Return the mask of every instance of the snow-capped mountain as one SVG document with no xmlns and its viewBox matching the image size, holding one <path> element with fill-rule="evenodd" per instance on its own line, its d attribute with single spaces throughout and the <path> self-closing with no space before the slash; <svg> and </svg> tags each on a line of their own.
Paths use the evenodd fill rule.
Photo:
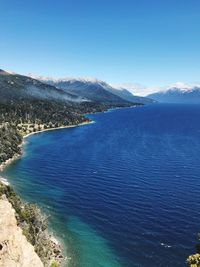
<svg viewBox="0 0 200 267">
<path fill-rule="evenodd" d="M 126 102 L 139 103 L 144 104 L 153 102 L 152 100 L 145 97 L 141 97 L 133 95 L 131 92 L 124 88 L 115 88 L 107 83 L 103 81 L 93 78 L 68 78 L 56 79 L 45 77 L 37 77 L 37 79 L 41 80 L 41 81 L 57 87 L 58 88 L 66 90 L 68 92 L 73 93 L 90 100 L 100 102 Z"/>
<path fill-rule="evenodd" d="M 196 85 L 189 85 L 182 83 L 177 83 L 173 85 L 169 87 L 168 87 L 166 91 L 162 91 L 148 95 L 148 97 L 149 97 L 159 102 L 172 103 L 183 103 L 200 104 L 200 86 Z"/>
</svg>

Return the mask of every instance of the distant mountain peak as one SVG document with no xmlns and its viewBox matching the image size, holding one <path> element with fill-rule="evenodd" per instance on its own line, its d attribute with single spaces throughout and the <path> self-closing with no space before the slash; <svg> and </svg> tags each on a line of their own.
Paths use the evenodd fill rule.
<svg viewBox="0 0 200 267">
<path fill-rule="evenodd" d="M 194 85 L 190 85 L 186 83 L 182 82 L 177 82 L 175 83 L 174 83 L 168 86 L 167 87 L 165 91 L 172 90 L 178 90 L 182 92 L 187 92 L 193 90 L 195 86 Z"/>
<path fill-rule="evenodd" d="M 178 82 L 178 83 L 173 84 L 170 86 L 166 88 L 166 90 L 157 92 L 149 95 L 147 96 L 159 102 L 174 103 L 181 103 L 200 104 L 200 86 L 196 85 L 190 85 L 183 83 Z"/>
</svg>

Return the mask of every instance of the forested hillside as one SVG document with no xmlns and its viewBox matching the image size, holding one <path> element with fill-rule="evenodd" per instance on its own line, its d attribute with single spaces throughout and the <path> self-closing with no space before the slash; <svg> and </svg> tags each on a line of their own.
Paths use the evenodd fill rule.
<svg viewBox="0 0 200 267">
<path fill-rule="evenodd" d="M 6 103 L 0 103 L 0 164 L 15 155 L 20 153 L 20 145 L 22 141 L 22 137 L 27 134 L 38 131 L 51 128 L 62 127 L 70 125 L 76 125 L 85 122 L 90 121 L 86 118 L 82 114 L 86 112 L 90 112 L 101 111 L 104 106 L 102 107 L 84 103 L 85 104 L 78 104 L 70 105 L 66 103 L 62 102 L 54 101 L 38 100 L 34 99 L 35 100 L 24 100 L 17 102 L 10 101 Z"/>
<path fill-rule="evenodd" d="M 0 69 L 0 164 L 11 158 L 15 155 L 20 153 L 20 145 L 22 141 L 22 137 L 30 133 L 52 128 L 63 127 L 71 125 L 75 125 L 89 121 L 83 114 L 103 111 L 109 108 L 121 106 L 130 106 L 130 103 L 124 101 L 119 106 L 119 103 L 101 103 L 93 101 L 83 101 L 82 97 L 65 92 L 50 85 L 45 84 L 29 77 L 15 74 L 11 74 Z"/>
</svg>

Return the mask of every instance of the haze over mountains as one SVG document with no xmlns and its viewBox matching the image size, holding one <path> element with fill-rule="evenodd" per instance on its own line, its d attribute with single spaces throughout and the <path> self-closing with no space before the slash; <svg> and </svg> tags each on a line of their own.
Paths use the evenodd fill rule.
<svg viewBox="0 0 200 267">
<path fill-rule="evenodd" d="M 121 103 L 122 100 L 134 103 L 149 104 L 157 102 L 164 103 L 188 103 L 195 104 L 200 103 L 200 86 L 192 86 L 179 82 L 166 88 L 166 91 L 160 91 L 150 94 L 145 97 L 139 96 L 134 95 L 130 90 L 124 87 L 116 87 L 109 84 L 103 81 L 97 79 L 83 78 L 67 78 L 55 79 L 41 76 L 36 78 L 45 83 L 54 86 L 59 89 L 61 89 L 68 93 L 72 94 L 77 95 L 83 99 L 90 100 L 95 102 L 112 103 Z"/>
<path fill-rule="evenodd" d="M 102 81 L 94 80 L 73 79 L 69 80 L 51 80 L 43 78 L 33 77 L 21 75 L 0 70 L 0 89 L 1 101 L 8 100 L 33 99 L 48 99 L 59 100 L 67 102 L 94 102 L 100 104 L 105 104 L 117 106 L 121 106 L 130 105 L 134 103 L 141 104 L 152 102 L 151 100 L 145 98 L 132 95 L 129 91 L 124 89 L 120 90 L 114 88 Z"/>
<path fill-rule="evenodd" d="M 0 164 L 11 158 L 16 154 L 20 154 L 20 144 L 22 136 L 43 130 L 82 124 L 83 123 L 88 123 L 89 119 L 83 115 L 89 113 L 103 112 L 110 108 L 123 107 L 129 107 L 137 104 L 126 100 L 106 90 L 101 86 L 81 88 L 76 87 L 81 90 L 69 90 L 69 91 L 64 88 L 59 88 L 30 77 L 0 70 L 0 134 L 1 138 L 0 143 Z M 88 94 L 83 94 L 82 92 L 86 92 Z"/>
<path fill-rule="evenodd" d="M 17 74 L 10 73 L 0 69 L 0 94 L 1 98 L 0 99 L 2 103 L 5 100 L 9 100 L 32 99 L 51 99 L 65 101 L 67 101 L 80 102 L 85 100 L 83 98 L 76 95 L 71 94 L 63 90 L 58 89 L 53 86 L 46 84 L 43 83 L 33 78 Z"/>
<path fill-rule="evenodd" d="M 115 88 L 107 83 L 103 81 L 101 81 L 97 79 L 92 79 L 84 78 L 86 79 L 76 78 L 70 78 L 56 79 L 45 77 L 35 77 L 37 78 L 41 81 L 54 86 L 60 89 L 64 89 L 66 92 L 76 94 L 84 98 L 89 99 L 92 101 L 99 102 L 117 102 L 121 99 L 122 99 L 129 102 L 145 104 L 154 102 L 150 99 L 145 97 L 136 96 L 131 93 L 131 92 L 124 88 Z"/>
<path fill-rule="evenodd" d="M 148 104 L 156 102 L 165 103 L 183 103 L 200 104 L 200 86 L 196 85 L 192 86 L 181 83 L 177 83 L 169 87 L 164 91 L 160 91 L 150 94 L 146 97 L 135 96 L 127 88 L 116 88 L 103 81 L 96 79 L 67 78 L 59 79 L 55 79 L 46 77 L 26 76 L 8 72 L 0 69 L 0 101 L 3 102 L 7 100 L 34 99 L 53 100 L 58 100 L 70 103 L 93 102 L 93 103 L 118 106 L 123 106 L 130 105 L 134 103 L 141 104 Z"/>
</svg>

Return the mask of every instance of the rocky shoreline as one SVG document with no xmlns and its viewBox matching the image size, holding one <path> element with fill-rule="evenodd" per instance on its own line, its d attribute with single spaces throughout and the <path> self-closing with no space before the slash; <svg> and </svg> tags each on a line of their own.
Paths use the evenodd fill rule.
<svg viewBox="0 0 200 267">
<path fill-rule="evenodd" d="M 57 267 L 62 266 L 67 259 L 63 254 L 63 249 L 60 243 L 53 235 L 48 232 L 47 226 L 44 227 L 46 228 L 42 233 L 40 243 L 43 244 L 43 249 L 42 254 L 39 248 L 33 244 L 30 239 L 29 233 L 27 233 L 27 229 L 23 229 L 24 227 L 24 219 L 20 218 L 20 215 L 24 207 L 28 207 L 33 208 L 32 204 L 25 203 L 16 195 L 14 191 L 10 186 L 7 180 L 0 176 L 0 199 L 4 195 L 11 204 L 15 212 L 16 219 L 20 228 L 21 228 L 29 243 L 33 245 L 36 253 L 42 261 L 44 267 L 50 267 L 48 266 Z M 32 135 L 48 131 L 63 129 L 81 126 L 93 122 L 88 120 L 76 125 L 61 126 L 61 127 L 45 129 L 38 131 L 22 135 L 23 139 L 22 143 L 19 145 L 20 149 L 20 154 L 15 154 L 12 158 L 8 159 L 0 165 L 0 173 L 9 165 L 14 161 L 18 159 L 22 154 L 22 150 L 21 150 L 26 138 Z M 35 218 L 34 219 L 39 220 L 35 217 L 38 217 L 41 222 L 47 221 L 45 215 L 43 215 L 38 207 L 34 205 L 34 214 Z M 44 257 L 45 253 L 47 255 Z M 1 267 L 1 260 L 0 265 Z M 43 228 L 43 226 L 40 227 Z M 14 195 L 14 200 L 13 198 Z"/>
<path fill-rule="evenodd" d="M 42 214 L 39 208 L 35 205 L 23 202 L 6 181 L 5 179 L 1 178 L 0 183 L 0 200 L 4 200 L 10 203 L 14 212 L 17 227 L 21 229 L 23 235 L 26 239 L 29 244 L 33 246 L 35 252 L 40 259 L 44 267 L 55 266 L 57 267 L 62 265 L 64 262 L 63 250 L 61 245 L 57 239 L 48 231 L 47 218 L 44 214 Z M 4 227 L 1 223 L 2 221 L 0 220 L 0 228 L 3 229 Z M 1 256 L 0 259 L 0 266 L 4 266 L 1 261 Z M 8 236 L 12 239 L 12 233 Z M 2 241 L 3 244 L 8 238 Z M 23 256 L 20 254 L 19 258 Z M 11 242 L 10 246 L 12 246 L 12 241 Z M 20 247 L 20 244 L 17 245 Z M 1 239 L 3 238 L 1 235 Z"/>
<path fill-rule="evenodd" d="M 0 165 L 0 172 L 1 172 L 9 165 L 14 161 L 18 159 L 21 155 L 22 154 L 15 154 L 13 157 L 8 159 Z"/>
<path fill-rule="evenodd" d="M 21 229 L 17 224 L 17 221 L 15 215 L 15 211 L 4 193 L 0 198 L 0 211 L 1 215 L 0 222 L 0 267 L 18 267 L 16 266 L 24 267 L 45 267 L 38 255 L 35 253 L 34 248 L 27 240 Z"/>
</svg>

